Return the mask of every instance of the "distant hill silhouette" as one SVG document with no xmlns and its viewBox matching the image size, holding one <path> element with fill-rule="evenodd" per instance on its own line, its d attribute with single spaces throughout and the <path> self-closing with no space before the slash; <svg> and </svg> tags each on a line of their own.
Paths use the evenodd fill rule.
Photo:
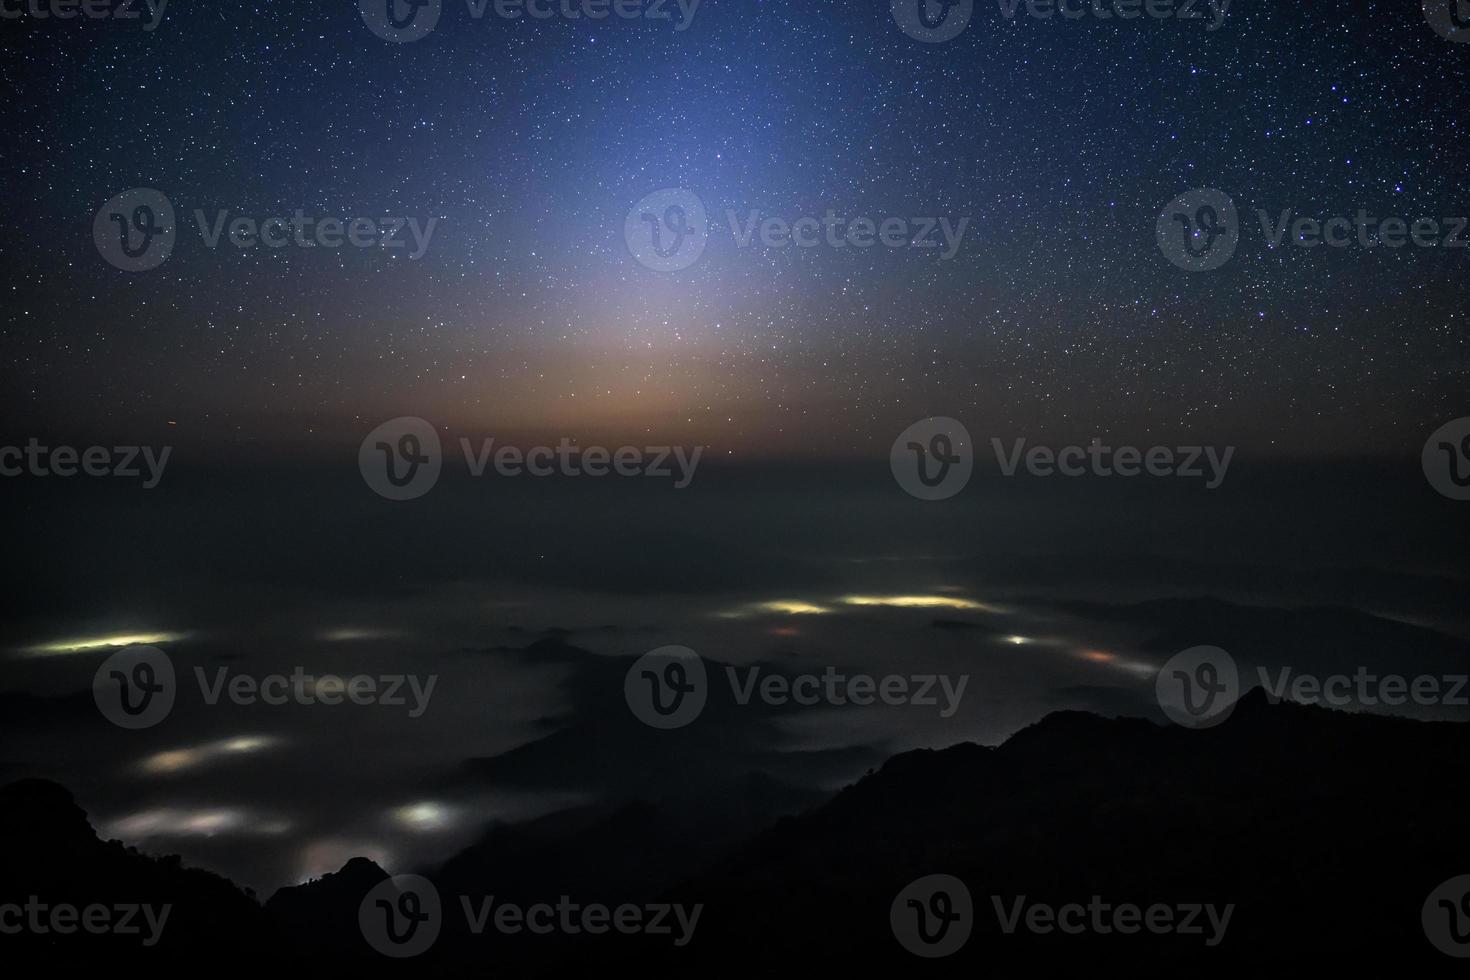
<svg viewBox="0 0 1470 980">
<path fill-rule="evenodd" d="M 0 905 L 11 903 L 25 906 L 32 895 L 50 907 L 61 905 L 77 906 L 172 905 L 155 945 L 144 947 L 142 940 L 148 929 L 141 913 L 133 915 L 128 926 L 140 929 L 141 934 L 90 933 L 81 928 L 68 935 L 40 934 L 29 929 L 0 937 L 0 955 L 15 966 L 23 955 L 43 956 L 50 972 L 97 963 L 113 963 L 133 957 L 144 963 L 209 964 L 223 949 L 260 949 L 262 943 L 273 941 L 261 908 L 254 898 L 225 879 L 207 871 L 183 867 L 178 857 L 150 857 L 114 841 L 101 841 L 67 790 L 47 780 L 25 779 L 0 788 Z"/>
<path fill-rule="evenodd" d="M 329 953 L 340 963 L 344 959 L 366 959 L 372 953 L 363 944 L 358 922 L 358 908 L 364 896 L 374 887 L 389 877 L 388 873 L 367 858 L 357 857 L 350 860 L 338 871 L 306 883 L 277 890 L 265 904 L 265 912 L 277 931 L 279 940 L 290 947 L 292 954 L 318 957 Z"/>
<path fill-rule="evenodd" d="M 644 968 L 695 975 L 746 976 L 779 964 L 780 972 L 938 970 L 966 976 L 1057 976 L 1111 966 L 1204 975 L 1274 975 L 1291 963 L 1316 972 L 1330 966 L 1391 968 L 1415 976 L 1463 975 L 1465 964 L 1433 949 L 1421 929 L 1421 906 L 1437 884 L 1470 871 L 1470 837 L 1464 830 L 1470 795 L 1470 728 L 1340 712 L 1288 703 L 1271 704 L 1258 689 L 1243 698 L 1223 726 L 1199 731 L 1072 712 L 1055 713 L 994 749 L 970 745 L 906 753 L 811 813 L 782 823 L 672 893 L 673 900 L 707 904 L 697 941 L 682 951 L 646 941 L 630 952 Z M 1223 943 L 1210 950 L 1196 937 L 1004 934 L 990 896 L 1054 904 L 1087 903 L 1094 894 L 1114 903 L 1234 903 L 1237 907 Z M 921 961 L 898 946 L 890 925 L 890 905 L 907 883 L 929 874 L 951 874 L 967 884 L 975 902 L 975 931 L 963 948 L 945 960 Z"/>
<path fill-rule="evenodd" d="M 1469 872 L 1470 728 L 1272 703 L 1256 690 L 1217 728 L 1198 731 L 1074 712 L 1055 713 L 993 749 L 970 744 L 901 754 L 825 803 L 760 830 L 754 799 L 779 807 L 789 802 L 785 788 L 757 776 L 729 802 L 731 817 L 712 820 L 720 801 L 687 812 L 643 803 L 577 810 L 487 831 L 482 840 L 428 874 L 440 892 L 446 921 L 440 939 L 422 958 L 399 962 L 376 958 L 356 933 L 357 906 L 387 872 L 359 857 L 331 876 L 277 892 L 263 908 L 221 878 L 97 839 L 79 808 L 54 784 L 28 780 L 0 790 L 0 828 L 7 833 L 0 902 L 34 892 L 76 901 L 174 901 L 176 909 L 164 942 L 151 954 L 114 941 L 65 949 L 74 959 L 97 953 L 113 964 L 135 956 L 186 956 L 211 964 L 228 948 L 233 965 L 274 961 L 343 975 L 417 972 L 511 976 L 585 976 L 589 970 L 640 970 L 651 976 L 793 976 L 801 972 L 1026 977 L 1120 968 L 1205 975 L 1392 968 L 1398 976 L 1460 976 L 1465 964 L 1432 948 L 1419 916 L 1427 895 L 1444 880 Z M 674 901 L 705 906 L 693 942 L 677 950 L 666 937 L 469 936 L 463 926 L 459 894 L 527 904 L 568 894 L 582 903 Z M 1205 903 L 1236 906 L 1224 939 L 1213 949 L 1200 936 L 1004 934 L 991 900 L 1086 904 L 1096 894 L 1112 904 Z M 890 925 L 890 905 L 907 883 L 933 873 L 965 881 L 974 901 L 974 930 L 965 946 L 946 959 L 921 960 L 899 946 Z"/>
</svg>

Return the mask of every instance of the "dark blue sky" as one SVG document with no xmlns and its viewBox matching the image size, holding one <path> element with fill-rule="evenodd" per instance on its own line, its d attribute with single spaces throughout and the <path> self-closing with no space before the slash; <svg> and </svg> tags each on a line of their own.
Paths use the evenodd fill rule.
<svg viewBox="0 0 1470 980">
<path fill-rule="evenodd" d="M 974 420 L 973 430 L 1074 438 L 1198 438 L 1280 453 L 1416 453 L 1427 431 L 1461 412 L 1468 365 L 1464 305 L 1470 250 L 1266 247 L 1255 212 L 1448 218 L 1470 213 L 1464 185 L 1470 49 L 1436 35 L 1415 3 L 1289 4 L 1236 0 L 1215 32 L 1206 20 L 1005 17 L 998 2 L 978 3 L 968 29 L 949 43 L 922 43 L 901 32 L 886 2 L 705 0 L 683 32 L 672 21 L 473 18 L 463 0 L 447 2 L 434 32 L 397 45 L 373 36 L 353 3 L 175 3 L 155 30 L 113 21 L 0 20 L 6 202 L 0 225 L 4 411 L 27 432 L 124 433 L 143 441 L 169 421 L 171 439 L 288 447 L 351 443 L 382 418 L 413 413 L 452 428 L 591 436 L 659 433 L 659 442 L 700 441 L 719 455 L 880 454 L 911 420 L 936 413 Z M 421 259 L 379 249 L 208 248 L 195 226 L 195 209 L 217 216 L 407 217 L 437 225 Z M 761 215 L 969 219 L 953 259 L 922 248 L 738 248 L 728 219 Z M 1191 188 L 1219 188 L 1235 201 L 1243 227 L 1237 255 L 1216 272 L 1186 273 L 1165 260 L 1153 231 L 1163 206 Z M 101 260 L 90 234 L 94 216 L 112 196 L 139 186 L 161 190 L 177 210 L 179 240 L 166 264 L 127 274 Z M 623 239 L 629 208 L 664 187 L 693 192 L 710 213 L 709 246 L 689 269 L 659 273 L 636 262 Z"/>
</svg>

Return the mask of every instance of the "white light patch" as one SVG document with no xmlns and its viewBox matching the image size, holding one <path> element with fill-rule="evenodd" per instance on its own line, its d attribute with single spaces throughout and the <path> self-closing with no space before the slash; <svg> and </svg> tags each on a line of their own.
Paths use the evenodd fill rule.
<svg viewBox="0 0 1470 980">
<path fill-rule="evenodd" d="M 298 869 L 298 883 L 304 883 L 338 871 L 349 861 L 356 857 L 364 857 L 385 870 L 391 865 L 391 853 L 381 844 L 375 841 L 328 839 L 313 842 L 304 849 Z"/>
<path fill-rule="evenodd" d="M 1091 663 L 1105 665 L 1114 669 L 1146 678 L 1154 676 L 1158 668 L 1146 663 L 1121 657 L 1113 653 L 1095 649 L 1079 649 L 1072 652 L 1074 657 Z"/>
<path fill-rule="evenodd" d="M 233 808 L 212 808 L 190 809 L 165 807 L 144 810 L 109 821 L 102 825 L 103 836 L 131 842 L 139 842 L 154 838 L 275 835 L 284 834 L 290 830 L 290 822 L 278 819 L 263 819 L 245 810 Z"/>
<path fill-rule="evenodd" d="M 136 645 L 153 645 L 181 640 L 187 634 L 158 632 L 154 633 L 120 634 L 72 639 L 36 645 L 25 648 L 22 652 L 32 656 L 49 656 L 84 653 L 115 647 L 124 647 Z"/>
<path fill-rule="evenodd" d="M 448 829 L 456 823 L 453 812 L 448 807 L 435 801 L 421 801 L 393 809 L 390 815 L 395 824 L 407 830 L 422 833 L 430 833 Z"/>
<path fill-rule="evenodd" d="M 321 632 L 316 636 L 320 640 L 326 642 L 359 642 L 395 638 L 403 635 L 402 631 L 367 628 L 342 627 Z"/>
<path fill-rule="evenodd" d="M 165 775 L 194 769 L 228 756 L 244 755 L 264 750 L 281 743 L 281 739 L 272 736 L 242 735 L 197 746 L 163 751 L 147 757 L 137 766 L 142 772 L 152 775 Z"/>
<path fill-rule="evenodd" d="M 945 595 L 924 594 L 879 596 L 869 595 L 851 595 L 843 597 L 840 601 L 847 605 L 862 607 L 915 608 L 938 608 L 990 612 L 1002 612 L 998 607 L 967 598 Z"/>
<path fill-rule="evenodd" d="M 745 618 L 758 615 L 826 615 L 834 610 L 819 604 L 796 599 L 777 599 L 746 604 L 731 610 L 719 613 L 720 618 Z"/>
</svg>

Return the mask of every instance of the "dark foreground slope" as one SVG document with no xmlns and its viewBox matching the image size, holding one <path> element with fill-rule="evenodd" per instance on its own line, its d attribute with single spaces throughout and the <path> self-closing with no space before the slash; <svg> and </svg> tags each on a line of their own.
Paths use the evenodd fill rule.
<svg viewBox="0 0 1470 980">
<path fill-rule="evenodd" d="M 1462 726 L 1349 714 L 1267 701 L 1258 690 L 1245 698 L 1223 726 L 1199 731 L 1077 713 L 1056 713 L 993 750 L 970 745 L 901 755 L 815 812 L 785 822 L 676 891 L 675 900 L 707 904 L 697 941 L 681 951 L 646 942 L 636 955 L 661 974 L 676 969 L 697 975 L 738 976 L 761 970 L 896 968 L 961 975 L 1036 976 L 1108 965 L 1217 975 L 1371 965 L 1437 976 L 1464 970 L 1466 963 L 1439 952 L 1427 939 L 1420 912 L 1431 892 L 1447 879 L 1470 872 L 1470 731 Z M 1035 932 L 1003 926 L 1023 895 L 1026 906 L 1107 903 L 1234 906 L 1231 922 L 1216 946 L 1205 935 Z M 895 940 L 890 907 L 909 882 L 936 873 L 963 881 L 973 899 L 973 933 L 961 949 L 943 959 L 919 960 Z M 1470 934 L 1470 902 L 1455 923 Z"/>
<path fill-rule="evenodd" d="M 114 841 L 100 841 L 83 811 L 63 788 L 47 781 L 27 779 L 0 788 L 0 962 L 15 968 L 32 959 L 61 976 L 71 968 L 107 966 L 128 960 L 179 970 L 208 968 L 230 959 L 231 951 L 268 949 L 275 936 L 254 896 L 211 872 L 183 867 L 178 857 L 151 857 Z"/>
<path fill-rule="evenodd" d="M 417 957 L 391 961 L 368 949 L 354 928 L 361 899 L 386 876 L 360 859 L 337 875 L 278 893 L 264 909 L 222 879 L 99 841 L 64 790 L 42 783 L 15 784 L 0 793 L 6 842 L 0 903 L 37 893 L 77 901 L 173 901 L 178 908 L 162 941 L 147 952 L 120 938 L 0 936 L 0 951 L 27 943 L 83 960 L 100 953 L 110 965 L 144 956 L 218 965 L 222 948 L 235 971 L 286 962 L 332 974 L 585 975 L 588 970 L 635 969 L 648 976 L 796 976 L 804 973 L 888 970 L 968 976 L 1043 976 L 1102 967 L 1223 975 L 1354 966 L 1433 976 L 1462 972 L 1466 962 L 1438 952 L 1426 936 L 1420 913 L 1435 887 L 1470 870 L 1470 728 L 1268 704 L 1257 692 L 1219 728 L 1195 731 L 1077 713 L 1054 714 L 994 749 L 968 745 L 901 755 L 827 803 L 714 853 L 685 819 L 642 805 L 500 829 L 429 877 L 444 919 L 434 945 Z M 702 905 L 693 940 L 679 948 L 666 936 L 470 933 L 460 898 L 556 902 L 563 894 L 576 902 Z M 910 882 L 937 873 L 958 879 L 969 893 L 969 939 L 947 958 L 921 959 L 895 939 L 892 905 Z M 1072 904 L 1170 906 L 1176 923 L 1196 904 L 1231 909 L 1228 927 L 1211 927 L 1201 911 L 1198 932 L 1029 932 L 1024 909 Z M 1021 901 L 1023 924 L 1008 933 L 1003 923 Z M 1470 907 L 1453 924 L 1470 933 Z M 1435 910 L 1447 924 L 1460 908 Z M 900 901 L 900 918 L 918 913 Z"/>
</svg>

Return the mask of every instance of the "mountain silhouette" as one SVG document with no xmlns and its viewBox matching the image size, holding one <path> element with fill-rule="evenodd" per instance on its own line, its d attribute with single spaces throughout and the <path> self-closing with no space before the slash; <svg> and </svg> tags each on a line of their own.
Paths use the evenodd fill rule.
<svg viewBox="0 0 1470 980">
<path fill-rule="evenodd" d="M 1463 968 L 1430 944 L 1421 925 L 1421 906 L 1439 883 L 1470 871 L 1470 846 L 1462 825 L 1470 797 L 1470 731 L 1456 723 L 1415 721 L 1270 702 L 1259 688 L 1242 699 L 1224 725 L 1200 731 L 1073 712 L 1054 713 L 993 749 L 967 744 L 901 754 L 824 806 L 773 828 L 671 893 L 671 900 L 707 905 L 697 940 L 681 951 L 649 940 L 626 952 L 644 968 L 736 977 L 779 964 L 782 971 L 941 968 L 967 975 L 1036 976 L 1113 964 L 1223 976 L 1287 963 L 1411 968 L 1428 977 Z M 995 902 L 1010 913 L 1017 898 L 1053 906 L 1089 902 L 1095 894 L 1111 904 L 1208 903 L 1236 906 L 1223 940 L 1211 948 L 1198 936 L 1004 932 Z M 936 873 L 964 881 L 974 901 L 973 935 L 945 960 L 923 961 L 900 947 L 890 923 L 891 904 L 907 884 Z"/>
<path fill-rule="evenodd" d="M 217 957 L 221 942 L 242 950 L 231 962 L 290 962 L 353 975 L 401 973 L 415 966 L 450 975 L 568 976 L 621 967 L 666 975 L 791 975 L 807 971 L 908 971 L 1040 977 L 1110 965 L 1214 975 L 1355 966 L 1439 976 L 1462 967 L 1428 941 L 1420 914 L 1439 884 L 1470 871 L 1470 844 L 1462 829 L 1470 792 L 1470 729 L 1451 722 L 1428 722 L 1275 703 L 1258 689 L 1244 696 L 1224 724 L 1202 731 L 1071 711 L 1052 714 L 994 748 L 970 744 L 904 753 L 820 804 L 776 820 L 794 801 L 787 786 L 756 775 L 722 799 L 691 810 L 642 802 L 576 809 L 518 824 L 493 826 L 478 842 L 435 869 L 420 869 L 440 893 L 445 926 L 433 948 L 413 961 L 386 960 L 369 951 L 355 930 L 361 900 L 388 872 L 361 857 L 322 879 L 280 890 L 263 906 L 219 877 L 97 839 L 80 808 L 55 784 L 29 780 L 0 789 L 0 825 L 8 840 L 0 902 L 33 893 L 76 902 L 172 900 L 177 918 L 153 951 L 104 937 L 96 944 L 40 944 L 113 962 L 135 956 Z M 680 949 L 666 936 L 471 935 L 460 898 L 529 904 L 564 896 L 585 904 L 671 902 L 704 907 L 693 940 Z M 1005 927 L 1014 910 L 1095 902 L 1231 909 L 1227 926 L 1214 934 L 1050 932 Z M 912 881 L 942 874 L 963 881 L 971 900 L 969 940 L 943 960 L 916 957 L 895 938 L 894 901 Z"/>
<path fill-rule="evenodd" d="M 299 885 L 285 887 L 276 891 L 264 905 L 265 913 L 276 931 L 278 940 L 290 948 L 295 955 L 321 955 L 329 951 L 337 958 L 367 958 L 371 951 L 365 946 L 359 929 L 358 910 L 364 896 L 390 875 L 368 858 L 354 857 L 338 871 Z"/>
<path fill-rule="evenodd" d="M 136 958 L 149 963 L 196 964 L 213 962 L 218 950 L 229 948 L 260 948 L 274 938 L 255 897 L 209 871 L 183 867 L 179 857 L 151 857 L 115 841 L 101 841 L 68 791 L 49 780 L 25 779 L 0 788 L 0 906 L 17 904 L 28 921 L 34 904 L 42 929 L 27 926 L 0 936 L 0 947 L 13 967 L 25 956 L 44 956 L 49 970 Z M 105 907 L 106 931 L 89 931 L 82 923 L 88 907 Z M 151 930 L 143 905 L 152 906 L 162 928 Z M 79 910 L 59 920 L 53 918 L 59 905 Z M 94 910 L 100 925 L 104 913 Z"/>
</svg>

